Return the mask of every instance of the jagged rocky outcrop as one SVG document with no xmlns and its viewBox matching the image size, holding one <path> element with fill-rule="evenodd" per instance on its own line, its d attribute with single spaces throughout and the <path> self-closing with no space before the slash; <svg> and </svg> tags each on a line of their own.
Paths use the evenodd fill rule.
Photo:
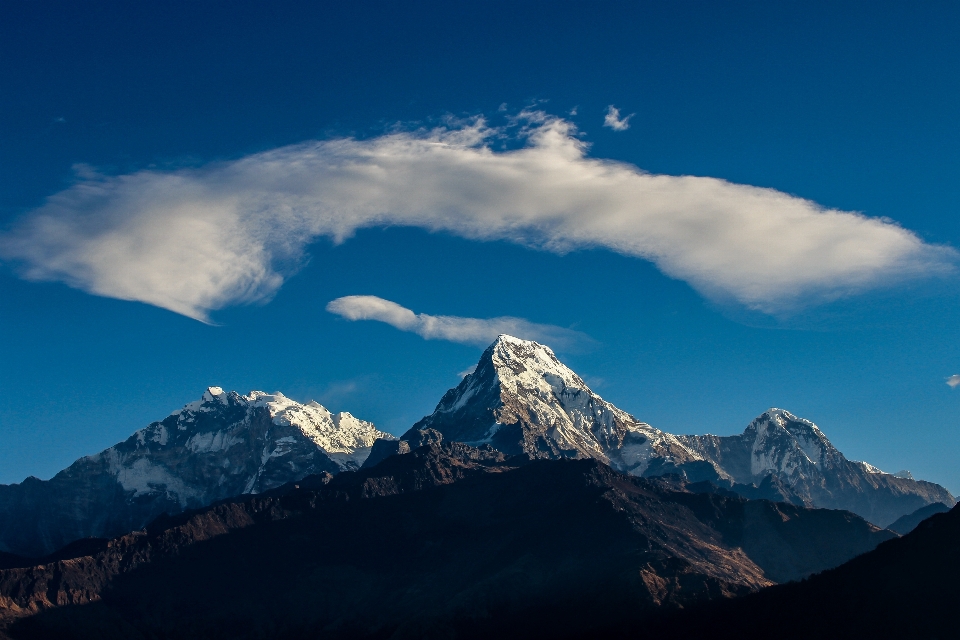
<svg viewBox="0 0 960 640">
<path fill-rule="evenodd" d="M 141 528 L 162 513 L 204 506 L 214 501 L 246 493 L 258 493 L 310 474 L 356 468 L 364 461 L 374 441 L 393 437 L 346 413 L 333 414 L 317 403 L 300 404 L 281 395 L 254 391 L 246 396 L 211 386 L 199 400 L 134 433 L 129 439 L 94 455 L 82 458 L 49 480 L 30 478 L 19 484 L 0 486 L 0 551 L 34 557 L 48 554 L 72 541 L 89 537 L 111 537 Z"/>
<path fill-rule="evenodd" d="M 355 472 L 315 476 L 266 492 L 159 519 L 142 531 L 103 542 L 101 548 L 37 566 L 0 570 L 0 616 L 15 638 L 374 638 L 561 636 L 630 627 L 659 610 L 748 593 L 776 582 L 799 578 L 855 556 L 894 536 L 847 512 L 814 509 L 691 490 L 678 476 L 649 479 L 619 473 L 595 459 L 530 460 L 525 456 L 508 457 L 494 449 L 440 441 Z"/>
<path fill-rule="evenodd" d="M 594 458 L 633 475 L 653 476 L 681 472 L 691 481 L 709 481 L 749 498 L 767 498 L 822 507 L 849 510 L 883 526 L 924 505 L 941 501 L 950 506 L 956 502 L 948 490 L 936 484 L 885 473 L 865 463 L 847 460 L 814 424 L 779 409 L 771 409 L 752 422 L 743 434 L 734 436 L 676 436 L 657 429 L 624 412 L 594 393 L 577 374 L 561 363 L 547 346 L 503 335 L 482 354 L 476 369 L 442 397 L 434 412 L 421 420 L 397 441 L 376 443 L 367 464 L 374 464 L 387 455 L 402 452 L 430 440 L 433 431 L 447 439 L 474 444 L 486 443 L 508 454 L 524 454 L 532 458 Z"/>
</svg>

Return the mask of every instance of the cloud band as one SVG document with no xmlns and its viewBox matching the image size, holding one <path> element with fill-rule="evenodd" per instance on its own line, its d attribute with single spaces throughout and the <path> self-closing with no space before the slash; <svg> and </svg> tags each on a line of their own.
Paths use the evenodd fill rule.
<svg viewBox="0 0 960 640">
<path fill-rule="evenodd" d="M 667 275 L 684 280 L 709 298 L 734 301 L 765 313 L 776 313 L 904 279 L 953 272 L 958 253 L 950 248 L 930 245 L 891 221 L 835 210 L 781 192 L 704 177 L 651 175 L 629 164 L 590 158 L 570 122 L 538 112 L 523 113 L 525 147 L 497 153 L 490 144 L 507 133 L 478 119 L 427 131 L 393 133 L 367 140 L 347 138 L 293 145 L 227 162 L 169 172 L 147 170 L 120 176 L 87 176 L 23 218 L 0 238 L 0 257 L 17 263 L 23 278 L 58 281 L 95 294 L 145 302 L 205 321 L 211 311 L 228 305 L 269 299 L 301 262 L 309 243 L 323 236 L 340 243 L 363 227 L 402 225 L 445 231 L 475 240 L 505 240 L 561 253 L 594 246 L 652 261 Z"/>
</svg>

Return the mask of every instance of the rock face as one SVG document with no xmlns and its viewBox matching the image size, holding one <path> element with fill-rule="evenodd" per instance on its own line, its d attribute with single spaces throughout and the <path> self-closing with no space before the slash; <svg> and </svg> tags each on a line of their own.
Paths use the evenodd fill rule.
<svg viewBox="0 0 960 640">
<path fill-rule="evenodd" d="M 649 479 L 622 474 L 593 459 L 530 461 L 526 456 L 508 457 L 492 448 L 442 442 L 428 445 L 361 471 L 310 477 L 268 492 L 157 520 L 144 530 L 101 543 L 101 548 L 40 565 L 0 571 L 0 615 L 16 638 L 377 638 L 561 636 L 630 627 L 658 610 L 744 594 L 779 581 L 799 578 L 871 549 L 896 534 L 876 528 L 853 514 L 693 491 L 676 477 Z"/>
<path fill-rule="evenodd" d="M 750 498 L 769 498 L 821 507 L 850 510 L 877 524 L 887 524 L 924 505 L 937 502 L 954 505 L 954 497 L 942 486 L 885 473 L 865 463 L 847 460 L 814 424 L 779 409 L 771 409 L 752 422 L 743 434 L 735 436 L 673 436 L 642 422 L 594 394 L 577 374 L 561 363 L 547 346 L 503 335 L 483 353 L 474 372 L 445 394 L 432 414 L 422 419 L 397 442 L 377 443 L 366 464 L 375 464 L 385 456 L 428 442 L 432 430 L 447 439 L 474 444 L 486 443 L 508 454 L 524 454 L 532 458 L 594 458 L 628 474 L 650 476 L 681 472 L 691 481 L 707 480 Z"/>
<path fill-rule="evenodd" d="M 163 512 L 175 513 L 241 494 L 261 492 L 310 474 L 356 468 L 364 461 L 375 439 L 393 437 L 346 413 L 333 414 L 317 403 L 302 405 L 281 395 L 254 391 L 245 396 L 211 387 L 196 401 L 133 434 L 129 439 L 97 454 L 81 459 L 46 482 L 32 477 L 17 485 L 0 485 L 0 551 L 29 556 L 46 555 L 72 541 L 89 537 L 110 537 L 141 528 Z"/>
<path fill-rule="evenodd" d="M 832 444 L 814 423 L 780 409 L 770 409 L 752 422 L 741 435 L 723 437 L 711 435 L 678 437 L 685 446 L 711 462 L 733 482 L 746 484 L 757 483 L 770 476 L 776 477 L 806 502 L 819 507 L 850 510 L 879 525 L 886 526 L 901 516 L 929 504 L 941 502 L 952 506 L 956 501 L 949 491 L 939 485 L 883 472 L 867 463 L 848 460 Z"/>
</svg>

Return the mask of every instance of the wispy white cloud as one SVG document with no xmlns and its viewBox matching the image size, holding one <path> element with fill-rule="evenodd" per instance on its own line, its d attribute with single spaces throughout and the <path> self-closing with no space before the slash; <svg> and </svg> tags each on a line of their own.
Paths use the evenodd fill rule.
<svg viewBox="0 0 960 640">
<path fill-rule="evenodd" d="M 318 396 L 319 402 L 328 408 L 342 402 L 347 398 L 354 395 L 361 387 L 361 379 L 354 379 L 335 381 L 330 383 L 324 388 L 320 392 Z"/>
<path fill-rule="evenodd" d="M 619 109 L 612 105 L 609 105 L 604 120 L 604 126 L 612 129 L 615 131 L 623 131 L 629 129 L 629 120 L 636 114 L 631 114 L 621 119 Z"/>
<path fill-rule="evenodd" d="M 594 341 L 584 333 L 557 326 L 534 323 L 522 318 L 510 317 L 499 317 L 486 319 L 452 316 L 437 316 L 414 312 L 396 303 L 376 296 L 364 295 L 355 295 L 335 299 L 326 306 L 326 310 L 352 321 L 361 320 L 375 320 L 386 323 L 400 330 L 415 333 L 426 339 L 436 339 L 482 346 L 490 344 L 502 333 L 547 344 L 561 350 L 583 346 Z"/>
<path fill-rule="evenodd" d="M 955 389 L 960 383 L 960 374 L 954 374 L 946 379 L 946 384 Z"/>
<path fill-rule="evenodd" d="M 16 263 L 25 279 L 61 281 L 93 294 L 146 302 L 201 320 L 226 305 L 268 300 L 301 263 L 311 242 L 324 237 L 340 243 L 365 226 L 403 225 L 453 233 L 474 240 L 506 240 L 559 253 L 596 246 L 654 262 L 666 275 L 684 280 L 711 299 L 732 301 L 771 314 L 915 277 L 952 272 L 958 255 L 952 248 L 930 245 L 891 221 L 821 207 L 816 203 L 770 189 L 736 184 L 709 177 L 653 175 L 625 163 L 591 158 L 571 122 L 536 111 L 522 113 L 517 129 L 491 128 L 480 118 L 429 130 L 397 132 L 365 140 L 348 138 L 299 144 L 196 168 L 103 176 L 84 170 L 75 185 L 55 195 L 0 237 L 0 257 Z M 507 135 L 525 135 L 525 147 L 494 152 L 493 145 Z"/>
</svg>

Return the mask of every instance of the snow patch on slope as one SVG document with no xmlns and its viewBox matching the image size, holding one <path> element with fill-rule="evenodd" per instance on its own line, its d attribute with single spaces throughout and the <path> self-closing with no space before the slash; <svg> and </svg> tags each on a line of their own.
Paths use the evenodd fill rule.
<svg viewBox="0 0 960 640">
<path fill-rule="evenodd" d="M 885 474 L 887 473 L 874 466 L 864 461 L 852 461 L 861 467 L 866 473 L 875 474 Z M 886 475 L 891 475 L 890 473 Z"/>
<path fill-rule="evenodd" d="M 117 480 L 124 490 L 132 492 L 134 496 L 160 493 L 164 493 L 173 501 L 177 503 L 182 507 L 186 507 L 191 499 L 199 497 L 202 491 L 194 487 L 188 486 L 183 479 L 173 474 L 169 469 L 146 458 L 138 458 L 125 464 L 119 452 L 113 447 L 100 454 L 106 462 L 111 473 Z"/>
<path fill-rule="evenodd" d="M 370 447 L 377 438 L 393 438 L 388 434 L 377 430 L 372 423 L 357 419 L 348 412 L 332 413 L 314 400 L 304 405 L 290 399 L 279 392 L 270 395 L 260 391 L 251 391 L 249 395 L 242 397 L 251 406 L 267 408 L 275 424 L 296 427 L 307 437 L 326 452 L 355 456 L 357 450 Z"/>
<path fill-rule="evenodd" d="M 229 433 L 223 430 L 213 432 L 197 433 L 190 437 L 185 444 L 186 448 L 195 453 L 205 453 L 217 451 L 224 451 L 235 445 L 244 442 L 238 435 Z"/>
</svg>

